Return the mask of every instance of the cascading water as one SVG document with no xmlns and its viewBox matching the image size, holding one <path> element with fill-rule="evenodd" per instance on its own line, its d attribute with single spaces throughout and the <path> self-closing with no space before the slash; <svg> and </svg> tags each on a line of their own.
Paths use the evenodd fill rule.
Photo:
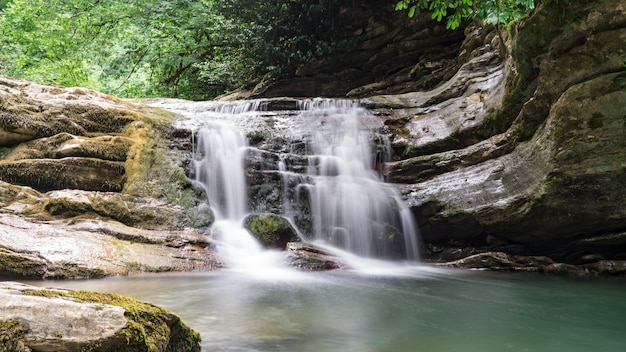
<svg viewBox="0 0 626 352">
<path fill-rule="evenodd" d="M 381 181 L 376 169 L 389 151 L 387 140 L 375 130 L 380 127 L 380 121 L 353 101 L 316 99 L 301 102 L 300 120 L 308 131 L 310 138 L 307 144 L 309 157 L 308 173 L 311 177 L 311 181 L 300 186 L 307 191 L 310 202 L 311 214 L 313 225 L 313 239 L 320 240 L 361 256 L 370 257 L 402 257 L 411 260 L 418 260 L 417 237 L 417 230 L 409 210 L 403 204 L 397 191 Z M 374 145 L 373 141 L 379 141 L 378 146 Z"/>
<path fill-rule="evenodd" d="M 265 271 L 281 267 L 280 257 L 270 252 L 264 250 L 260 244 L 242 225 L 245 217 L 249 213 L 247 191 L 244 167 L 245 159 L 248 146 L 246 138 L 243 132 L 227 121 L 222 121 L 214 118 L 245 113 L 249 110 L 253 111 L 258 107 L 252 103 L 247 106 L 233 105 L 223 105 L 212 111 L 203 112 L 214 119 L 205 122 L 205 126 L 198 130 L 194 162 L 195 176 L 196 180 L 205 187 L 208 202 L 215 215 L 216 219 L 211 228 L 211 232 L 218 242 L 218 249 L 230 267 L 247 271 Z"/>
<path fill-rule="evenodd" d="M 321 242 L 362 257 L 418 259 L 418 234 L 409 210 L 403 204 L 396 190 L 390 185 L 384 183 L 376 170 L 390 149 L 386 137 L 381 131 L 384 126 L 380 120 L 353 101 L 343 100 L 314 99 L 298 101 L 285 111 L 271 112 L 260 111 L 261 101 L 253 101 L 225 103 L 209 102 L 192 105 L 161 105 L 166 109 L 184 114 L 198 122 L 196 126 L 198 130 L 193 162 L 196 180 L 205 187 L 209 204 L 217 218 L 210 230 L 219 243 L 218 249 L 230 267 L 261 270 L 280 265 L 280 256 L 269 255 L 243 226 L 243 220 L 250 211 L 249 173 L 279 174 L 282 181 L 266 188 L 282 188 L 283 206 L 256 205 L 252 208 L 275 209 L 298 226 L 304 240 Z M 248 145 L 245 134 L 257 134 L 259 128 L 270 131 L 265 144 L 257 148 Z M 251 155 L 268 155 L 276 161 L 261 161 L 256 170 L 251 170 Z M 281 127 L 284 133 L 274 141 L 273 133 L 280 134 Z M 308 221 L 298 221 L 305 212 Z M 292 163 L 292 159 L 309 161 Z M 263 149 L 272 144 L 272 151 Z"/>
</svg>

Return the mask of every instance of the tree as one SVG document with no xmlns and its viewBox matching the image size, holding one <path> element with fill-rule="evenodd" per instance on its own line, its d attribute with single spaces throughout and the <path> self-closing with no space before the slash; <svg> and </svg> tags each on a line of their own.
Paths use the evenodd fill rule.
<svg viewBox="0 0 626 352">
<path fill-rule="evenodd" d="M 407 10 L 409 18 L 425 10 L 432 11 L 431 18 L 441 21 L 445 18 L 447 22 L 446 27 L 450 29 L 454 29 L 458 28 L 462 21 L 471 18 L 480 18 L 487 24 L 499 25 L 517 21 L 534 9 L 534 0 L 399 0 L 396 5 L 396 10 Z"/>
<path fill-rule="evenodd" d="M 168 96 L 195 99 L 205 99 L 240 86 L 245 82 L 268 73 L 275 75 L 295 71 L 296 67 L 325 55 L 338 45 L 331 38 L 333 25 L 340 8 L 347 0 L 132 0 L 9 0 L 0 17 L 0 73 L 24 79 L 70 86 L 82 86 L 125 97 Z"/>
</svg>

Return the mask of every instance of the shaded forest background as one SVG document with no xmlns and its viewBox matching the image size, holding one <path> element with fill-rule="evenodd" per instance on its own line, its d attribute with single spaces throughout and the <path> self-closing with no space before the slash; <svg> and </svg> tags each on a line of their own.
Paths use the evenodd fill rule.
<svg viewBox="0 0 626 352">
<path fill-rule="evenodd" d="M 238 87 L 246 81 L 269 74 L 276 75 L 288 74 L 300 65 L 325 55 L 342 44 L 333 40 L 336 13 L 350 1 L 329 0 L 309 1 L 233 0 L 28 0 L 0 0 L 2 11 L 0 18 L 0 74 L 45 83 L 52 83 L 67 86 L 81 86 L 124 97 L 145 97 L 158 96 L 206 99 Z M 376 1 L 366 0 L 357 2 L 363 6 Z"/>
<path fill-rule="evenodd" d="M 435 20 L 447 19 L 449 28 L 456 28 L 467 17 L 480 17 L 491 23 L 505 22 L 518 19 L 528 10 L 534 8 L 533 0 L 399 0 L 287 0 L 283 1 L 259 0 L 0 0 L 0 74 L 42 83 L 85 87 L 122 97 L 177 97 L 195 100 L 205 100 L 238 88 L 248 82 L 256 82 L 268 77 L 284 77 L 293 74 L 298 67 L 319 59 L 346 45 L 353 45 L 341 32 L 341 13 L 348 8 L 367 7 L 384 3 L 392 9 L 405 10 L 410 17 L 424 10 L 429 11 Z"/>
</svg>

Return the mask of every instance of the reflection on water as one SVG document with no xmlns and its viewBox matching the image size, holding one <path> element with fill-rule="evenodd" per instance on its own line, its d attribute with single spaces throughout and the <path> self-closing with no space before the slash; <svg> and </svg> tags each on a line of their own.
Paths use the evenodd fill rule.
<svg viewBox="0 0 626 352">
<path fill-rule="evenodd" d="M 391 275 L 367 275 L 355 273 L 297 273 L 261 278 L 238 272 L 165 274 L 78 281 L 42 281 L 26 282 L 35 285 L 114 292 L 132 296 L 173 310 L 202 335 L 204 351 L 288 351 L 307 352 L 330 351 L 379 352 L 425 351 L 430 352 L 545 351 L 553 352 L 594 351 L 623 351 L 626 346 L 626 294 L 626 281 L 602 279 L 570 279 L 544 276 L 426 269 L 422 267 L 396 271 Z"/>
</svg>

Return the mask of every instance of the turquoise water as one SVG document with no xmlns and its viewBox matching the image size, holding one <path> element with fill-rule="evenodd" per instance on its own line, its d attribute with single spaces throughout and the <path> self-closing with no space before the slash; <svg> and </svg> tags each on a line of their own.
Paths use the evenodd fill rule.
<svg viewBox="0 0 626 352">
<path fill-rule="evenodd" d="M 380 352 L 426 351 L 439 352 L 540 351 L 553 352 L 598 351 L 626 351 L 626 279 L 580 279 L 535 275 L 411 268 L 389 273 L 295 273 L 261 276 L 235 272 L 163 274 L 93 280 L 27 282 L 35 285 L 114 292 L 129 295 L 170 309 L 178 313 L 185 322 L 200 332 L 203 339 L 203 351 L 294 351 L 301 352 L 328 351 Z"/>
</svg>

